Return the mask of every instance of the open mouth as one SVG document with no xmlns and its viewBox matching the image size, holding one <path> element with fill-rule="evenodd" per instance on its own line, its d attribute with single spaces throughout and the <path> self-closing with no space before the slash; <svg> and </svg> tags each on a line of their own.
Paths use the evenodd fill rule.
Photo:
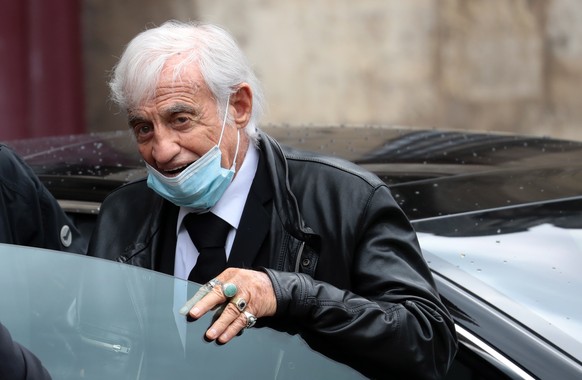
<svg viewBox="0 0 582 380">
<path fill-rule="evenodd" d="M 194 162 L 191 162 L 187 164 L 174 169 L 168 170 L 163 170 L 163 174 L 167 176 L 175 176 L 179 174 L 185 169 L 193 163 Z"/>
</svg>

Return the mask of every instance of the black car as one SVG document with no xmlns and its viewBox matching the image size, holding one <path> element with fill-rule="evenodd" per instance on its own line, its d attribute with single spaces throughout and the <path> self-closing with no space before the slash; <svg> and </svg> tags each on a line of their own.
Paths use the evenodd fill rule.
<svg viewBox="0 0 582 380">
<path fill-rule="evenodd" d="M 578 293 L 582 288 L 582 184 L 582 142 L 504 134 L 380 127 L 310 127 L 269 127 L 263 129 L 284 144 L 346 158 L 374 172 L 389 185 L 394 196 L 415 226 L 424 255 L 432 270 L 440 293 L 454 318 L 461 348 L 447 379 L 582 379 L 582 298 Z M 28 162 L 86 235 L 90 233 L 102 200 L 114 188 L 145 175 L 144 165 L 128 132 L 122 132 L 48 138 L 7 142 Z M 360 374 L 309 351 L 298 339 L 289 342 L 265 332 L 245 339 L 261 339 L 267 347 L 291 345 L 298 351 L 281 349 L 260 365 L 267 368 L 260 376 L 279 378 L 302 376 L 297 364 L 313 359 L 311 366 L 322 370 L 320 377 L 358 378 Z M 32 335 L 11 312 L 0 311 L 0 320 L 14 320 L 10 326 L 17 336 L 29 341 Z M 81 256 L 67 259 L 80 265 L 116 265 Z M 137 277 L 164 276 L 140 269 L 107 268 L 108 274 L 117 270 L 135 270 Z M 123 308 L 111 298 L 116 296 L 104 291 L 98 301 L 116 308 Z M 111 343 L 118 349 L 109 350 L 113 357 L 122 356 L 127 347 L 119 343 Z M 50 363 L 62 362 L 53 350 L 42 358 Z M 4 263 L 12 246 L 0 246 L 0 260 Z M 213 373 L 214 377 L 229 377 L 229 369 Z M 54 371 L 66 372 L 61 366 Z"/>
</svg>

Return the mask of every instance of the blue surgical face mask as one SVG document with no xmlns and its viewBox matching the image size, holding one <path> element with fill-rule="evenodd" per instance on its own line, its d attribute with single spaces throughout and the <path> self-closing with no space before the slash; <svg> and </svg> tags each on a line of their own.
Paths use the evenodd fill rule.
<svg viewBox="0 0 582 380">
<path fill-rule="evenodd" d="M 190 165 L 176 177 L 167 177 L 146 163 L 146 167 L 148 172 L 147 185 L 162 197 L 179 206 L 191 208 L 198 213 L 207 211 L 215 205 L 222 196 L 235 174 L 240 137 L 241 132 L 237 131 L 237 145 L 233 164 L 230 169 L 221 168 L 221 152 L 219 148 L 224 132 L 228 110 L 228 100 L 218 144 L 213 147 L 201 157 Z"/>
</svg>

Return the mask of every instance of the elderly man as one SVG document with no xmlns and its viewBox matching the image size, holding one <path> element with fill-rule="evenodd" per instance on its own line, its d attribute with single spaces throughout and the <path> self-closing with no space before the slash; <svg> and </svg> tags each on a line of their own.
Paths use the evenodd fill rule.
<svg viewBox="0 0 582 380">
<path fill-rule="evenodd" d="M 148 170 L 147 179 L 131 183 L 115 191 L 105 200 L 88 254 L 160 271 L 203 284 L 206 294 L 184 310 L 195 320 L 222 304 L 225 309 L 207 330 L 205 338 L 223 344 L 235 338 L 240 331 L 253 326 L 255 322 L 299 334 L 315 349 L 372 377 L 440 378 L 446 371 L 457 349 L 453 323 L 437 293 L 428 268 L 422 257 L 414 231 L 381 179 L 348 162 L 285 148 L 257 128 L 264 103 L 260 85 L 236 42 L 221 28 L 207 24 L 169 22 L 140 34 L 131 41 L 116 67 L 110 84 L 113 99 L 128 113 L 128 121 Z M 213 237 L 216 241 L 204 242 L 203 237 Z"/>
</svg>

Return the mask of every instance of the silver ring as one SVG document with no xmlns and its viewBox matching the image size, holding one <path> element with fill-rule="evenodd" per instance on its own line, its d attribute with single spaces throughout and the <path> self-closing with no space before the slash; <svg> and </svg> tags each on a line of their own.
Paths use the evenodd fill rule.
<svg viewBox="0 0 582 380">
<path fill-rule="evenodd" d="M 215 286 L 222 285 L 221 281 L 215 278 L 214 278 L 200 287 L 193 297 L 186 302 L 178 312 L 183 315 L 187 315 L 191 308 L 203 298 L 212 291 Z"/>
<path fill-rule="evenodd" d="M 212 289 L 217 286 L 222 285 L 222 282 L 216 278 L 214 278 L 210 280 L 206 285 L 209 289 Z"/>
<path fill-rule="evenodd" d="M 252 313 L 245 311 L 243 313 L 245 316 L 247 321 L 246 324 L 245 328 L 250 328 L 254 326 L 257 321 L 257 317 L 255 317 Z"/>
<path fill-rule="evenodd" d="M 247 305 L 247 301 L 245 299 L 238 297 L 231 301 L 237 308 L 241 313 L 243 312 Z"/>
</svg>

